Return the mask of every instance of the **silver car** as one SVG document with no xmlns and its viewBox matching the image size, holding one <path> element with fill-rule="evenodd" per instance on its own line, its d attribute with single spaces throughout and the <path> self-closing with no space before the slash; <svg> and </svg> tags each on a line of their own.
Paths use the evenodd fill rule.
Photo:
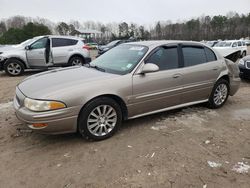
<svg viewBox="0 0 250 188">
<path fill-rule="evenodd" d="M 222 57 L 210 48 L 201 43 L 180 41 L 146 41 L 119 45 L 93 61 L 87 66 L 63 68 L 42 73 L 27 78 L 16 87 L 16 95 L 14 101 L 14 105 L 17 117 L 28 125 L 28 127 L 41 133 L 55 134 L 62 133 L 78 132 L 84 136 L 96 140 L 100 140 L 105 139 L 111 136 L 117 131 L 123 120 L 131 119 L 172 109 L 179 108 L 200 103 L 207 103 L 210 108 L 218 108 L 224 105 L 229 95 L 233 96 L 239 88 L 240 82 L 238 66 L 231 61 Z"/>
<path fill-rule="evenodd" d="M 80 38 L 73 37 L 69 36 L 59 36 L 52 35 L 48 36 L 41 36 L 30 39 L 18 45 L 8 46 L 0 48 L 0 70 L 5 70 L 5 72 L 11 76 L 18 76 L 22 74 L 25 69 L 47 69 L 48 67 L 63 66 L 81 65 L 85 63 L 89 63 L 91 61 L 89 52 L 88 48 Z"/>
</svg>

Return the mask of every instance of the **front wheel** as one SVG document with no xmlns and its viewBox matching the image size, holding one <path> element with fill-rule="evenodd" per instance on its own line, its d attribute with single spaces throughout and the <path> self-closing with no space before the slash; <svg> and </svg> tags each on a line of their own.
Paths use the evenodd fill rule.
<svg viewBox="0 0 250 188">
<path fill-rule="evenodd" d="M 213 89 L 209 99 L 209 107 L 213 109 L 219 108 L 223 106 L 227 100 L 229 95 L 229 84 L 227 80 L 221 79 L 219 80 L 218 80 Z"/>
<path fill-rule="evenodd" d="M 78 131 L 79 131 L 81 135 L 94 140 L 102 140 L 111 137 L 118 129 L 121 124 L 122 118 L 122 113 L 120 107 L 113 99 L 105 97 L 101 97 L 94 100 L 88 103 L 84 108 L 80 114 L 78 124 Z"/>
<path fill-rule="evenodd" d="M 23 63 L 16 59 L 9 59 L 11 60 L 7 60 L 7 61 L 4 65 L 4 69 L 7 74 L 11 76 L 18 76 L 22 75 L 24 71 L 24 67 Z"/>
</svg>

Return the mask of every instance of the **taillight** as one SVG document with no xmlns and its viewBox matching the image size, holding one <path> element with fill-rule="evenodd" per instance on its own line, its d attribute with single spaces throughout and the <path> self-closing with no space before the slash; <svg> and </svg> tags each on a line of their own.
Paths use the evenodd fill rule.
<svg viewBox="0 0 250 188">
<path fill-rule="evenodd" d="M 85 49 L 90 50 L 89 46 L 84 45 L 82 48 Z"/>
</svg>

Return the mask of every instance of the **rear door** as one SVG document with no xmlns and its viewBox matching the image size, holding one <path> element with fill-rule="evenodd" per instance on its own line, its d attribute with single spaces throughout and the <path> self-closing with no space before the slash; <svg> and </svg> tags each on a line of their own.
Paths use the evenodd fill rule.
<svg viewBox="0 0 250 188">
<path fill-rule="evenodd" d="M 28 50 L 26 50 L 26 54 L 27 60 L 30 66 L 33 67 L 47 67 L 48 65 L 46 59 L 46 48 L 48 44 L 49 46 L 49 39 L 47 36 L 36 41 L 32 44 L 30 46 Z M 48 51 L 50 49 L 49 47 Z"/>
<path fill-rule="evenodd" d="M 214 85 L 223 67 L 222 64 L 222 60 L 218 60 L 214 52 L 209 48 L 197 45 L 182 45 L 183 61 L 183 66 L 182 70 L 183 78 L 183 84 L 182 103 L 187 103 L 195 101 L 206 100 L 209 96 Z"/>
<path fill-rule="evenodd" d="M 130 116 L 147 113 L 154 111 L 160 110 L 175 105 L 180 104 L 180 98 L 181 82 L 182 78 L 179 72 L 179 65 L 178 50 L 177 46 L 170 46 L 166 47 L 160 47 L 151 54 L 144 63 L 151 63 L 155 64 L 159 67 L 159 71 L 151 73 L 143 74 L 135 74 L 133 77 L 133 96 L 132 105 L 130 109 Z"/>
<path fill-rule="evenodd" d="M 53 60 L 55 65 L 66 64 L 68 63 L 68 59 L 71 53 L 72 54 L 74 52 L 75 46 L 78 42 L 79 41 L 74 39 L 60 38 L 52 38 L 52 52 Z"/>
</svg>

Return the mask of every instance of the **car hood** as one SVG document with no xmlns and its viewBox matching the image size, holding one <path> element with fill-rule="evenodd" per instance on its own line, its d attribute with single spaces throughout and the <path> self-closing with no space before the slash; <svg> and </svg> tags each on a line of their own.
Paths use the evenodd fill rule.
<svg viewBox="0 0 250 188">
<path fill-rule="evenodd" d="M 50 97 L 63 94 L 63 92 L 68 92 L 78 88 L 89 88 L 87 86 L 98 82 L 100 84 L 106 79 L 112 79 L 119 76 L 118 75 L 102 72 L 92 68 L 82 67 L 78 67 L 73 67 L 57 69 L 45 72 L 31 76 L 27 78 L 18 85 L 18 87 L 23 94 L 27 97 L 35 99 L 50 99 Z"/>
<path fill-rule="evenodd" d="M 4 46 L 0 47 L 0 54 L 3 53 L 15 50 L 19 50 L 24 49 L 24 47 L 19 45 L 6 45 L 8 46 Z"/>
</svg>

